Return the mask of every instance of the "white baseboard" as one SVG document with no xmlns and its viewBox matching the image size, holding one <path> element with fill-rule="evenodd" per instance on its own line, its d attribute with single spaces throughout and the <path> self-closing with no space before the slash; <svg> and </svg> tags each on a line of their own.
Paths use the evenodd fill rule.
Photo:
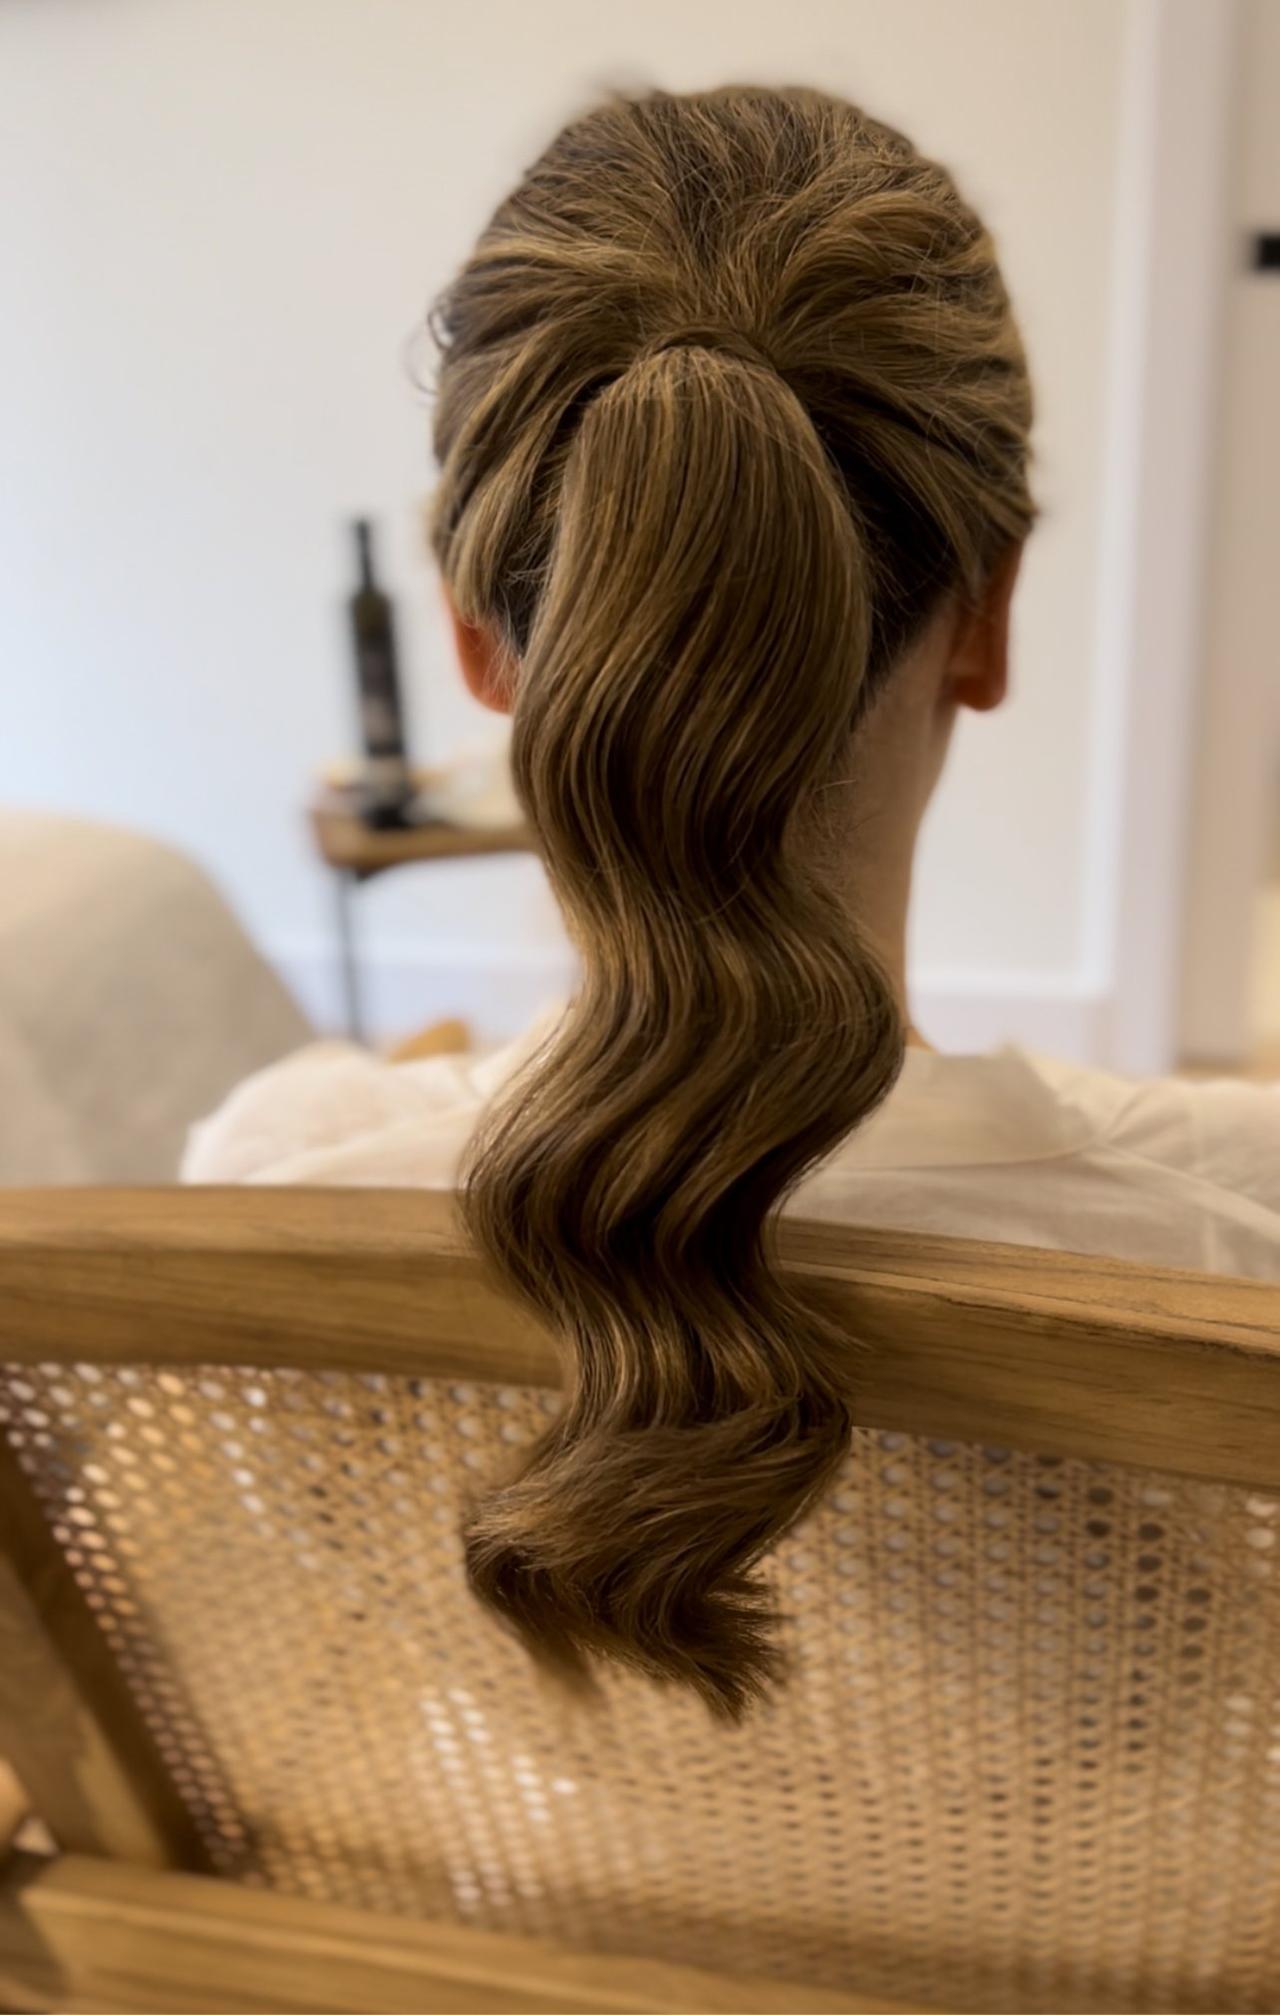
<svg viewBox="0 0 1280 2015">
<path fill-rule="evenodd" d="M 477 1044 L 498 1042 L 519 1034 L 549 1004 L 568 995 L 574 983 L 575 961 L 567 946 L 519 947 L 434 944 L 430 947 L 395 945 L 369 948 L 360 955 L 360 972 L 364 1030 L 372 1040 L 397 1038 L 433 1020 L 457 1016 L 470 1024 Z M 942 1050 L 980 1053 L 1006 1042 L 1084 1062 L 1106 1063 L 1109 1002 L 1103 991 L 1071 975 L 949 974 L 923 971 L 912 988 L 913 1010 L 922 1033 Z M 323 942 L 288 942 L 268 947 L 277 969 L 320 1031 L 338 1031 L 343 1027 L 342 989 L 336 948 Z"/>
</svg>

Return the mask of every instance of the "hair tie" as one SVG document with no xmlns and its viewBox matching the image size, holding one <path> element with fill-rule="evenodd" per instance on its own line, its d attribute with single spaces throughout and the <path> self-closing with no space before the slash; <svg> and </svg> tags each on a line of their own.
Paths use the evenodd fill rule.
<svg viewBox="0 0 1280 2015">
<path fill-rule="evenodd" d="M 722 354 L 773 372 L 777 370 L 774 360 L 746 334 L 735 329 L 708 324 L 691 326 L 661 337 L 651 348 L 649 354 L 655 355 L 678 349 L 703 349 Z"/>
</svg>

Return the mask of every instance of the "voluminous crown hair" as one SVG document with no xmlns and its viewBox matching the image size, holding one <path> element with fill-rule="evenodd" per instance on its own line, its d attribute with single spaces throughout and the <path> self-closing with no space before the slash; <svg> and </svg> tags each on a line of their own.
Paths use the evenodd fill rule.
<svg viewBox="0 0 1280 2015">
<path fill-rule="evenodd" d="M 806 811 L 847 766 L 860 715 L 945 595 L 975 597 L 1031 524 L 1026 469 L 1030 398 L 1022 352 L 989 237 L 944 170 L 852 105 L 808 90 L 748 88 L 613 101 L 566 128 L 502 205 L 441 303 L 434 546 L 461 617 L 487 631 L 511 669 L 516 783 L 583 962 L 581 986 L 559 1030 L 491 1114 L 473 1146 L 464 1186 L 470 1228 L 500 1274 L 564 1340 L 569 1372 L 565 1407 L 514 1478 L 479 1503 L 465 1537 L 471 1585 L 548 1662 L 581 1676 L 592 1653 L 695 1686 L 720 1711 L 737 1714 L 777 1669 L 757 1562 L 818 1493 L 847 1449 L 855 1382 L 849 1341 L 775 1266 L 776 1208 L 801 1175 L 876 1107 L 899 1071 L 904 1033 L 886 978 L 807 846 Z"/>
</svg>

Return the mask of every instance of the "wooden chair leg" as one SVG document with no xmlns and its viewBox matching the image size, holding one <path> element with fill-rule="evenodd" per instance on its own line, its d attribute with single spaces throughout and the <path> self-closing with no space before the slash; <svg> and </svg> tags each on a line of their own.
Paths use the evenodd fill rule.
<svg viewBox="0 0 1280 2015">
<path fill-rule="evenodd" d="M 200 1868 L 206 1865 L 200 1842 L 154 1748 L 103 1637 L 11 1451 L 0 1441 L 0 1749 L 35 1812 L 46 1823 L 61 1848 L 149 1864 Z"/>
</svg>

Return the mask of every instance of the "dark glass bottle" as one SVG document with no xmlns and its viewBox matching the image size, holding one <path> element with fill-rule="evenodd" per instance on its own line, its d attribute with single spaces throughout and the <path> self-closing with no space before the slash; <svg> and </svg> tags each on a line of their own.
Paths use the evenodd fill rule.
<svg viewBox="0 0 1280 2015">
<path fill-rule="evenodd" d="M 414 788 L 408 761 L 396 655 L 392 604 L 375 582 L 370 524 L 366 519 L 355 522 L 360 582 L 349 604 L 356 663 L 361 734 L 365 760 L 361 810 L 371 825 L 382 828 L 404 825 Z"/>
</svg>

